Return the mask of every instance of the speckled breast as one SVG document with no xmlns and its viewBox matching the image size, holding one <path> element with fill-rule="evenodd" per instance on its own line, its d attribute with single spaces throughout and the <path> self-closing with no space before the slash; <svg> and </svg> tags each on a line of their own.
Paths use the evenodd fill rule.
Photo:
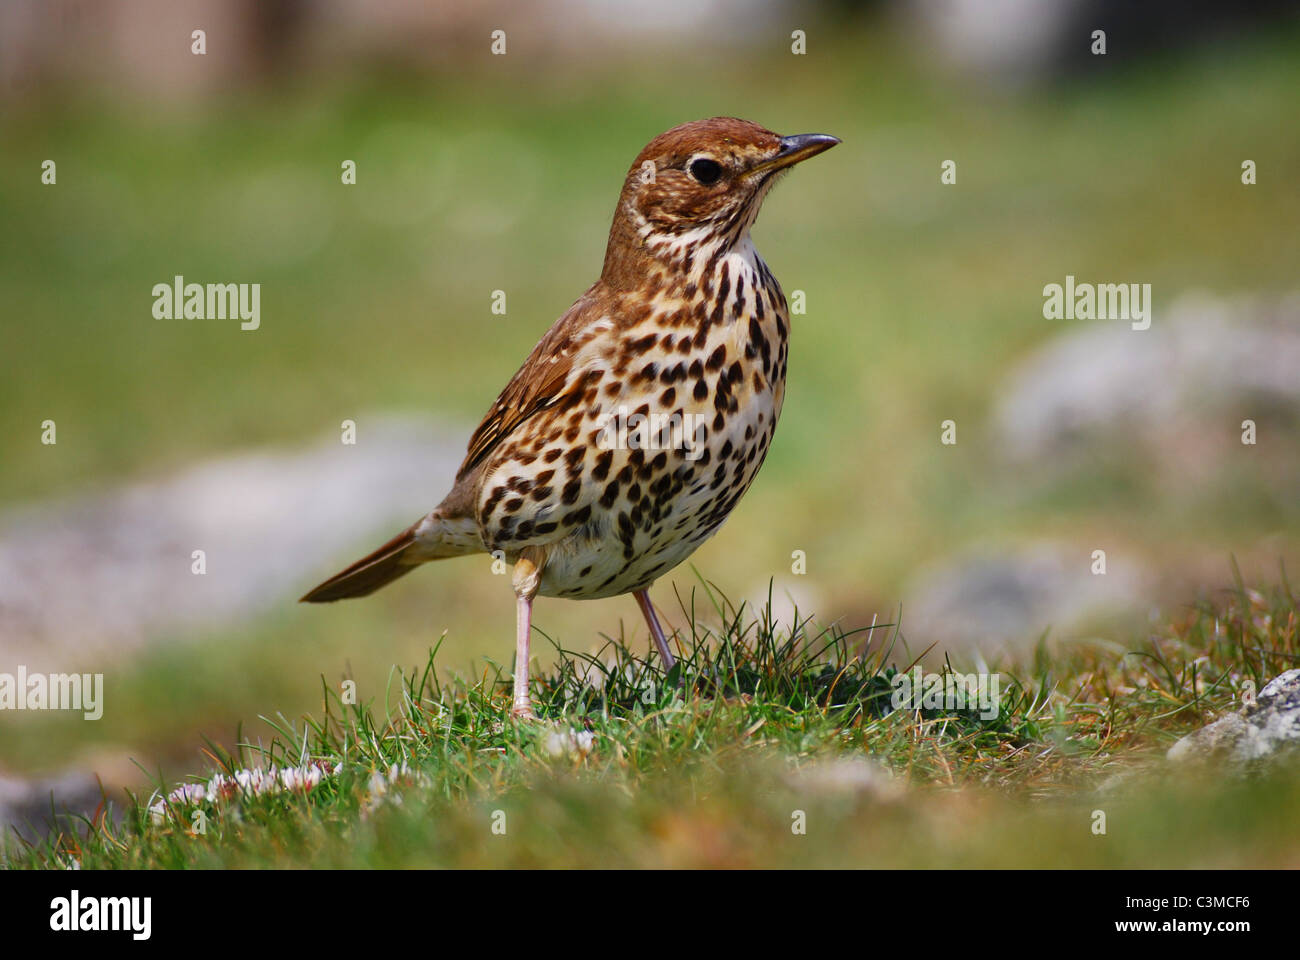
<svg viewBox="0 0 1300 960">
<path fill-rule="evenodd" d="M 789 327 L 786 303 L 778 284 L 749 244 L 706 265 L 690 282 L 666 285 L 631 324 L 612 323 L 606 335 L 594 336 L 563 400 L 535 415 L 498 451 L 483 473 L 478 514 L 483 543 L 513 560 L 524 545 L 543 545 L 548 551 L 539 591 L 542 595 L 594 600 L 644 588 L 679 564 L 719 528 L 753 480 L 769 448 L 783 401 Z"/>
</svg>

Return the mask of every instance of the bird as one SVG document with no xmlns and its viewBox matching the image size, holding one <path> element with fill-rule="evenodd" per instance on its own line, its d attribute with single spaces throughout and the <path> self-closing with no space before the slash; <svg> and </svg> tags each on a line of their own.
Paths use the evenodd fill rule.
<svg viewBox="0 0 1300 960">
<path fill-rule="evenodd" d="M 535 720 L 529 685 L 531 624 L 536 596 L 594 600 L 632 593 L 667 671 L 676 661 L 647 591 L 717 531 L 752 482 L 769 449 L 785 395 L 790 315 L 783 291 L 751 240 L 750 230 L 773 184 L 793 166 L 842 142 L 827 134 L 780 135 L 752 122 L 729 116 L 683 123 L 653 138 L 633 161 L 621 187 L 599 279 L 547 330 L 474 430 L 450 491 L 438 506 L 383 545 L 309 591 L 301 600 L 312 604 L 367 595 L 429 561 L 488 553 L 511 564 L 517 623 L 511 716 Z"/>
</svg>

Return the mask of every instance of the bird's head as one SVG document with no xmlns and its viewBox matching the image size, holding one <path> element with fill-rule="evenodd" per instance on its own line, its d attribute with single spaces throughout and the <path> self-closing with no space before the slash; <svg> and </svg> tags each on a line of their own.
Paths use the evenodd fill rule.
<svg viewBox="0 0 1300 960">
<path fill-rule="evenodd" d="M 655 137 L 639 154 L 628 173 L 615 216 L 615 228 L 611 236 L 611 254 L 616 240 L 658 257 L 664 252 L 704 243 L 734 244 L 747 234 L 772 183 L 790 167 L 841 142 L 835 137 L 822 134 L 806 134 L 784 137 L 751 122 L 734 118 L 714 118 L 686 123 Z"/>
<path fill-rule="evenodd" d="M 824 134 L 799 134 L 786 138 L 751 122 L 733 117 L 716 117 L 676 126 L 647 143 L 628 172 L 615 214 L 606 261 L 606 277 L 645 255 L 660 261 L 701 247 L 732 246 L 746 236 L 773 182 L 794 165 L 836 145 L 841 140 Z"/>
</svg>

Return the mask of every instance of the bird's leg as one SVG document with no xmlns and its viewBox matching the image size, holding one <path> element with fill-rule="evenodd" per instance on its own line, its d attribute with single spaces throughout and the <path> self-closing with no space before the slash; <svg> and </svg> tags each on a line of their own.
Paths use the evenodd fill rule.
<svg viewBox="0 0 1300 960">
<path fill-rule="evenodd" d="M 542 571 L 545 561 L 545 552 L 539 547 L 525 547 L 516 561 L 513 576 L 513 586 L 517 599 L 517 630 L 512 715 L 519 718 L 534 719 L 529 689 L 529 671 L 532 604 L 538 590 Z"/>
<path fill-rule="evenodd" d="M 528 719 L 534 718 L 529 691 L 529 665 L 532 597 L 524 595 L 517 595 L 517 632 L 512 715 L 516 717 Z"/>
<path fill-rule="evenodd" d="M 664 662 L 665 670 L 671 670 L 676 661 L 670 649 L 665 635 L 654 610 L 646 589 L 634 592 L 635 598 L 644 616 L 655 644 Z"/>
</svg>

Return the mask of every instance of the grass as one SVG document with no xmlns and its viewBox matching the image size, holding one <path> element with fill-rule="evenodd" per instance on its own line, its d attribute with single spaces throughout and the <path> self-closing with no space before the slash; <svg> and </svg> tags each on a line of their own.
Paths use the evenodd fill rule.
<svg viewBox="0 0 1300 960">
<path fill-rule="evenodd" d="M 1160 312 L 1187 290 L 1270 295 L 1292 289 L 1300 256 L 1299 127 L 1288 122 L 1300 82 L 1300 30 L 1293 24 L 1009 97 L 934 72 L 878 20 L 821 31 L 808 57 L 792 57 L 783 43 L 736 58 L 683 51 L 551 71 L 512 57 L 426 76 L 335 70 L 281 86 L 220 95 L 177 112 L 105 87 L 12 104 L 0 119 L 0 291 L 6 304 L 0 353 L 0 507 L 159 475 L 226 451 L 311 444 L 346 417 L 413 409 L 472 426 L 545 328 L 595 276 L 616 191 L 632 155 L 650 135 L 688 118 L 733 113 L 785 131 L 826 130 L 845 144 L 791 177 L 767 203 L 754 238 L 787 290 L 806 290 L 810 313 L 795 319 L 784 419 L 760 478 L 722 532 L 692 558 L 739 595 L 788 586 L 791 551 L 805 551 L 812 608 L 846 625 L 843 651 L 810 625 L 795 639 L 753 616 L 715 618 L 710 657 L 689 662 L 681 699 L 634 653 L 647 643 L 610 625 L 635 615 L 630 602 L 539 604 L 538 623 L 565 640 L 562 657 L 540 644 L 537 694 L 563 689 L 565 672 L 589 668 L 587 640 L 605 631 L 620 638 L 601 655 L 621 660 L 658 692 L 653 702 L 553 704 L 555 719 L 596 735 L 588 757 L 550 757 L 546 730 L 502 726 L 501 676 L 493 666 L 447 680 L 447 671 L 510 649 L 514 614 L 507 585 L 469 560 L 418 574 L 363 602 L 320 611 L 294 607 L 292 592 L 275 612 L 162 636 L 138 657 L 106 663 L 112 708 L 94 725 L 62 715 L 11 717 L 0 740 L 0 771 L 25 778 L 135 759 L 168 788 L 203 762 L 197 744 L 244 766 L 307 755 L 357 761 L 309 796 L 248 799 L 217 815 L 206 838 L 145 824 L 135 809 L 91 837 L 11 853 L 17 863 L 422 863 L 926 863 L 1131 862 L 1295 862 L 1293 831 L 1277 818 L 1296 790 L 1210 783 L 1192 808 L 1177 787 L 1153 776 L 1118 849 L 1082 831 L 1081 791 L 1130 766 L 1142 770 L 1176 736 L 1225 706 L 1234 679 L 1281 669 L 1282 653 L 1250 661 L 1245 639 L 1282 652 L 1287 601 L 1233 592 L 1220 628 L 1272 609 L 1273 626 L 1220 635 L 1205 604 L 1148 640 L 1132 618 L 1090 641 L 1087 624 L 1004 665 L 1021 679 L 997 723 L 873 712 L 884 677 L 916 655 L 873 635 L 870 657 L 851 664 L 874 613 L 895 609 L 917 571 L 971 545 L 1046 539 L 1131 553 L 1178 584 L 1150 603 L 1175 602 L 1233 552 L 1253 583 L 1297 552 L 1296 450 L 1281 419 L 1250 452 L 1234 443 L 1207 459 L 1220 469 L 1199 481 L 1172 475 L 1123 440 L 1068 469 L 1022 470 L 1003 461 L 988 416 L 1017 362 L 1068 328 L 1042 320 L 1040 288 L 1065 276 L 1153 283 Z M 156 322 L 149 313 L 151 285 L 176 275 L 263 284 L 263 328 L 253 335 L 219 322 Z M 878 757 L 907 789 L 907 802 L 814 786 L 822 763 Z M 427 780 L 359 820 L 372 773 L 404 759 Z M 366 716 L 321 702 L 319 676 L 355 678 Z M 421 663 L 436 644 L 442 680 L 410 670 L 382 696 L 390 663 Z M 237 721 L 276 710 L 304 720 L 235 737 Z M 353 557 L 301 557 L 302 589 Z M 807 836 L 791 840 L 788 804 L 813 812 Z M 938 445 L 937 424 L 951 416 L 961 424 L 959 447 Z M 491 809 L 511 812 L 508 840 L 486 830 Z M 340 159 L 358 160 L 358 186 L 338 184 Z M 958 160 L 958 186 L 940 186 L 938 163 Z M 58 160 L 58 186 L 39 185 L 41 161 Z M 1259 163 L 1259 184 L 1239 184 L 1242 158 Z M 58 421 L 58 446 L 38 443 L 43 419 Z M 508 291 L 508 315 L 488 313 L 494 289 Z M 691 635 L 705 631 L 689 609 L 678 624 Z M 451 478 L 429 478 L 428 506 Z M 856 695 L 856 716 L 835 705 Z"/>
<path fill-rule="evenodd" d="M 1112 453 L 1043 476 L 1002 463 L 986 416 L 1016 362 L 1064 329 L 1041 319 L 1041 286 L 1066 275 L 1153 281 L 1163 308 L 1192 285 L 1223 294 L 1290 289 L 1300 255 L 1300 195 L 1280 173 L 1244 189 L 1235 175 L 1244 149 L 1269 173 L 1300 166 L 1300 128 L 1286 123 L 1300 79 L 1300 32 L 1284 25 L 1264 36 L 1226 41 L 1208 65 L 1188 51 L 1077 84 L 996 99 L 932 73 L 880 24 L 861 23 L 803 57 L 761 51 L 747 70 L 715 57 L 591 67 L 592 83 L 566 76 L 465 71 L 436 78 L 332 74 L 287 87 L 208 100 L 183 113 L 81 90 L 0 116 L 0 288 L 5 300 L 0 506 L 154 476 L 226 451 L 304 445 L 371 411 L 418 410 L 472 426 L 551 320 L 595 277 L 614 197 L 629 159 L 650 134 L 689 117 L 732 112 L 784 129 L 826 129 L 845 143 L 792 177 L 767 203 L 754 238 L 786 288 L 807 291 L 810 314 L 796 318 L 783 420 L 759 481 L 694 561 L 743 595 L 787 571 L 793 549 L 807 553 L 809 603 L 855 627 L 896 606 L 916 571 L 970 545 L 1042 538 L 1126 550 L 1179 581 L 1174 601 L 1231 551 L 1255 580 L 1296 553 L 1295 453 L 1282 422 L 1248 453 L 1238 445 L 1214 460 L 1223 471 L 1187 490 L 1118 440 Z M 508 650 L 512 627 L 509 591 L 471 562 L 422 573 L 360 604 L 323 613 L 284 606 L 271 615 L 164 638 L 140 660 L 112 665 L 116 710 L 92 732 L 49 717 L 0 742 L 0 766 L 23 775 L 58 771 L 89 741 L 179 774 L 192 765 L 191 743 L 278 703 L 290 714 L 311 708 L 317 676 L 354 668 L 364 690 L 382 683 L 387 663 L 415 660 L 445 630 L 444 663 Z M 263 283 L 263 328 L 253 335 L 219 322 L 156 322 L 149 313 L 151 285 L 176 275 Z M 538 618 L 576 647 L 630 612 L 626 604 L 547 604 Z M 302 590 L 352 557 L 302 558 Z M 960 446 L 941 448 L 936 425 L 951 416 L 961 423 Z M 46 157 L 59 159 L 59 185 L 43 188 L 34 173 Z M 938 158 L 959 158 L 958 187 L 938 184 Z M 339 158 L 358 159 L 358 186 L 337 184 Z M 507 316 L 487 312 L 493 289 L 509 292 Z M 58 446 L 38 443 L 43 419 L 58 421 Z M 427 504 L 441 496 L 451 478 L 429 478 Z"/>
<path fill-rule="evenodd" d="M 1100 642 L 1056 647 L 1045 638 L 1025 661 L 994 664 L 1004 682 L 998 711 L 892 708 L 892 676 L 916 663 L 896 625 L 854 634 L 804 621 L 784 630 L 763 610 L 737 609 L 707 586 L 682 604 L 693 628 L 678 666 L 668 673 L 612 637 L 595 655 L 557 649 L 557 664 L 534 680 L 535 724 L 510 720 L 509 670 L 488 663 L 475 677 L 445 677 L 436 668 L 436 646 L 422 668 L 396 674 L 384 702 L 349 704 L 327 683 L 321 713 L 295 721 L 265 718 L 267 738 L 241 737 L 233 752 L 209 742 L 210 767 L 195 783 L 250 770 L 320 768 L 318 784 L 269 792 L 233 787 L 195 804 L 160 801 L 175 785 L 160 783 L 154 797 L 128 795 L 124 808 L 108 796 L 99 815 L 34 844 L 8 840 L 5 857 L 11 867 L 156 868 L 222 867 L 751 866 L 1300 866 L 1300 833 L 1293 816 L 1300 780 L 1295 767 L 1241 782 L 1167 769 L 1161 755 L 1176 738 L 1237 705 L 1238 691 L 1300 664 L 1300 607 L 1284 578 L 1266 592 L 1238 585 L 1127 648 Z M 1106 835 L 1091 832 L 1098 809 L 1107 813 Z"/>
</svg>

